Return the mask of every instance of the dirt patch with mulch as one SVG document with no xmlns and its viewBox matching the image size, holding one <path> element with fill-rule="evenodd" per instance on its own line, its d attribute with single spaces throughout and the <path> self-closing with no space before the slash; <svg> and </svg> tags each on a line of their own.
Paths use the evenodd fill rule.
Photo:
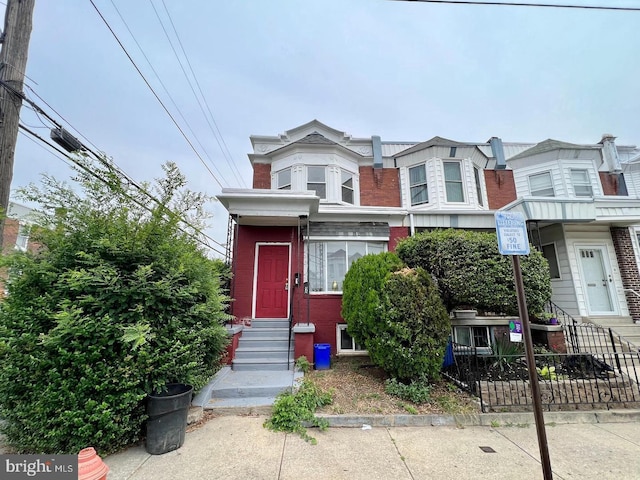
<svg viewBox="0 0 640 480">
<path fill-rule="evenodd" d="M 431 399 L 428 403 L 416 404 L 385 393 L 385 382 L 386 376 L 383 370 L 373 365 L 368 357 L 342 357 L 332 359 L 331 368 L 326 370 L 314 370 L 305 375 L 324 391 L 333 391 L 333 403 L 318 410 L 318 413 L 335 414 L 458 414 L 480 413 L 478 403 L 469 395 L 459 389 L 453 384 L 444 380 L 433 385 L 431 391 Z"/>
</svg>

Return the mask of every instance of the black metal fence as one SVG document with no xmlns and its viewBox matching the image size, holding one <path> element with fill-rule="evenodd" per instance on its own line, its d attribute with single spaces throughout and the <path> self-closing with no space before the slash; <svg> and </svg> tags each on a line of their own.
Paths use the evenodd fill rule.
<svg viewBox="0 0 640 480">
<path fill-rule="evenodd" d="M 640 407 L 640 352 L 637 347 L 616 334 L 610 329 L 584 323 L 571 322 L 563 327 L 567 352 L 553 352 L 537 346 L 534 353 L 543 406 L 549 410 Z M 443 373 L 461 387 L 480 398 L 483 411 L 528 411 L 533 408 L 526 359 L 523 352 L 513 352 L 495 345 L 489 350 L 454 344 L 454 362 L 443 369 Z"/>
</svg>

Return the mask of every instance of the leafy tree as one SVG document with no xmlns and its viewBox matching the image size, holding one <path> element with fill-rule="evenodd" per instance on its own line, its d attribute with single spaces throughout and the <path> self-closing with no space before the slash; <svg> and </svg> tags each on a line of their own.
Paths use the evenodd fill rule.
<svg viewBox="0 0 640 480">
<path fill-rule="evenodd" d="M 161 389 L 169 382 L 183 382 L 200 389 L 217 369 L 227 341 L 224 327 L 227 298 L 220 287 L 220 278 L 228 276 L 227 267 L 220 261 L 208 259 L 195 237 L 205 218 L 203 207 L 206 197 L 185 189 L 186 179 L 172 163 L 164 165 L 165 177 L 142 186 L 159 200 L 153 203 L 144 192 L 132 188 L 111 169 L 107 160 L 94 164 L 86 160 L 76 179 L 81 193 L 50 177 L 44 177 L 41 187 L 33 185 L 21 191 L 22 197 L 43 206 L 37 220 L 41 228 L 34 230 L 41 248 L 37 253 L 16 253 L 3 258 L 3 265 L 8 269 L 7 296 L 0 306 L 0 415 L 6 419 L 4 430 L 11 445 L 21 452 L 75 453 L 90 444 L 106 454 L 139 440 L 145 418 L 144 399 L 148 392 Z M 182 227 L 181 219 L 186 218 L 189 225 Z"/>
<path fill-rule="evenodd" d="M 468 306 L 487 311 L 516 315 L 518 311 L 512 264 L 510 257 L 499 254 L 496 233 L 477 232 L 453 229 L 424 232 L 403 240 L 398 245 L 396 251 L 399 257 L 411 267 L 422 267 L 435 277 L 443 301 L 448 311 L 460 306 Z M 551 295 L 551 287 L 548 263 L 539 251 L 532 247 L 530 255 L 520 258 L 528 310 L 535 314 L 542 312 Z"/>
</svg>

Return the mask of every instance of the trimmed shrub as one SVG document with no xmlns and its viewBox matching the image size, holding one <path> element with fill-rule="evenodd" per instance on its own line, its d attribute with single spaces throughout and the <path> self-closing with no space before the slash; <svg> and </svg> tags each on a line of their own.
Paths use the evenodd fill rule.
<svg viewBox="0 0 640 480">
<path fill-rule="evenodd" d="M 97 172 L 112 182 L 108 188 L 87 174 L 80 176 L 82 195 L 48 178 L 42 189 L 33 186 L 25 195 L 53 210 L 43 213 L 38 241 L 43 248 L 36 254 L 14 254 L 2 259 L 10 273 L 7 297 L 0 306 L 0 417 L 7 419 L 3 427 L 11 446 L 21 452 L 72 454 L 91 444 L 104 455 L 140 440 L 145 415 L 144 396 L 172 382 L 190 383 L 197 389 L 203 386 L 219 367 L 219 360 L 228 340 L 224 328 L 226 300 L 218 281 L 228 275 L 228 268 L 222 262 L 209 259 L 194 238 L 181 228 L 178 216 L 170 213 L 164 205 L 170 205 L 183 216 L 197 205 L 199 196 L 183 190 L 185 179 L 173 165 L 166 166 L 167 178 L 158 182 L 159 205 L 146 207 L 149 198 L 135 195 L 107 171 Z"/>
<path fill-rule="evenodd" d="M 422 267 L 435 277 L 442 300 L 449 311 L 460 306 L 477 308 L 481 310 L 512 315 L 518 314 L 517 300 L 511 259 L 499 253 L 496 234 L 452 229 L 419 233 L 398 243 L 396 251 L 399 257 L 411 267 Z M 521 257 L 520 261 L 528 310 L 534 314 L 544 311 L 544 307 L 551 297 L 551 287 L 548 263 L 541 253 L 532 247 L 530 255 Z"/>
<path fill-rule="evenodd" d="M 378 310 L 381 304 L 381 293 L 388 275 L 392 272 L 401 269 L 404 265 L 395 253 L 387 252 L 379 254 L 364 256 L 352 264 L 345 277 L 343 284 L 342 309 L 341 314 L 347 323 L 347 332 L 363 346 L 375 331 L 379 319 Z"/>
<path fill-rule="evenodd" d="M 420 268 L 413 270 L 406 268 L 393 272 L 401 264 L 392 252 L 379 255 L 366 256 L 355 262 L 347 273 L 343 288 L 343 317 L 347 322 L 349 333 L 360 343 L 364 345 L 374 363 L 384 369 L 387 374 L 405 383 L 417 379 L 438 379 L 450 328 L 449 317 L 438 295 L 438 291 L 427 272 Z"/>
</svg>

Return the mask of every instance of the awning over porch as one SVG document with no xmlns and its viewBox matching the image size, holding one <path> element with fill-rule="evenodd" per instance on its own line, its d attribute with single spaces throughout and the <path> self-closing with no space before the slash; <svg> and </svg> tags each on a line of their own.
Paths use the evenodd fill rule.
<svg viewBox="0 0 640 480">
<path fill-rule="evenodd" d="M 232 215 L 236 217 L 236 222 L 241 225 L 296 225 L 300 217 L 307 217 L 312 214 L 317 213 L 320 199 L 313 191 L 299 191 L 259 189 L 225 189 L 216 197 L 228 211 Z"/>
<path fill-rule="evenodd" d="M 535 198 L 520 198 L 502 208 L 502 210 L 521 212 L 526 221 L 537 221 L 561 223 L 583 223 L 594 222 L 621 225 L 631 225 L 640 223 L 640 204 L 637 200 L 626 197 L 608 197 L 586 198 L 582 199 L 576 198 L 539 197 Z"/>
</svg>

